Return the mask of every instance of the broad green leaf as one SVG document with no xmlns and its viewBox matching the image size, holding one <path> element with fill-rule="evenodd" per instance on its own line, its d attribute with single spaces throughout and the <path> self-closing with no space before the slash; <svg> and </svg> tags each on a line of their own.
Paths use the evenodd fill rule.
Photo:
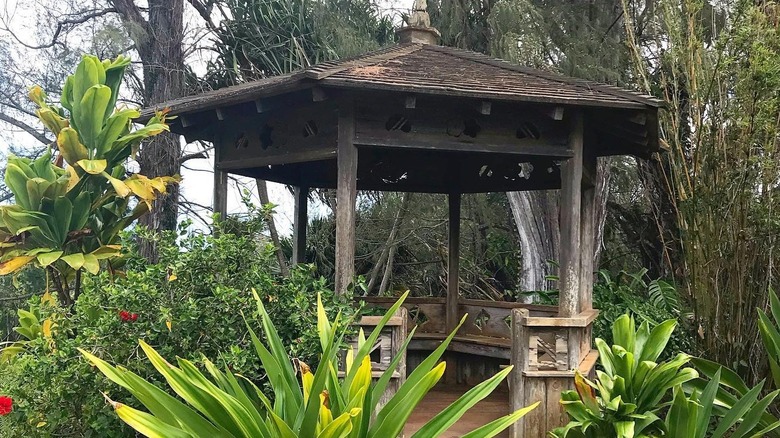
<svg viewBox="0 0 780 438">
<path fill-rule="evenodd" d="M 84 254 L 80 253 L 75 253 L 60 257 L 61 260 L 68 264 L 72 269 L 77 270 L 81 269 L 83 266 L 85 261 Z"/>
<path fill-rule="evenodd" d="M 95 159 L 91 160 L 87 159 L 82 159 L 77 162 L 77 165 L 83 169 L 87 173 L 92 175 L 96 175 L 100 174 L 104 172 L 107 166 L 107 161 L 103 159 Z"/>
<path fill-rule="evenodd" d="M 37 255 L 37 261 L 42 267 L 46 267 L 60 258 L 64 251 L 52 251 L 50 252 L 42 253 Z"/>
</svg>

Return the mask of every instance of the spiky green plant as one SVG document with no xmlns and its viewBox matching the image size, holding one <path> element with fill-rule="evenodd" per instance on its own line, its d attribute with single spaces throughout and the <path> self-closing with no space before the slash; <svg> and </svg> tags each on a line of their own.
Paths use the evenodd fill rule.
<svg viewBox="0 0 780 438">
<path fill-rule="evenodd" d="M 178 367 L 166 362 L 152 347 L 141 341 L 142 350 L 183 402 L 120 366 L 113 366 L 82 349 L 82 354 L 111 380 L 130 391 L 150 412 L 144 412 L 118 402 L 111 402 L 120 418 L 139 432 L 150 437 L 203 437 L 334 438 L 386 438 L 399 436 L 412 413 L 424 397 L 442 378 L 446 364 L 439 361 L 456 332 L 457 327 L 438 348 L 411 372 L 404 383 L 383 407 L 379 403 L 406 348 L 414 330 L 384 373 L 375 382 L 372 377 L 369 353 L 382 329 L 402 303 L 406 295 L 391 307 L 368 337 L 359 333 L 357 351 L 351 349 L 347 352 L 343 377 L 338 372 L 338 352 L 350 322 L 339 315 L 332 321 L 328 320 L 322 302 L 318 300 L 318 329 L 322 349 L 321 362 L 314 373 L 304 364 L 290 359 L 262 302 L 255 295 L 266 340 L 264 344 L 248 325 L 249 333 L 267 374 L 274 396 L 272 401 L 253 383 L 227 370 L 222 371 L 205 359 L 206 375 L 189 361 L 178 359 Z M 443 433 L 468 410 L 491 393 L 512 370 L 508 367 L 470 390 L 414 433 L 413 438 L 433 438 Z M 468 438 L 491 437 L 501 432 L 534 408 L 537 404 L 510 413 L 463 436 Z"/>
</svg>

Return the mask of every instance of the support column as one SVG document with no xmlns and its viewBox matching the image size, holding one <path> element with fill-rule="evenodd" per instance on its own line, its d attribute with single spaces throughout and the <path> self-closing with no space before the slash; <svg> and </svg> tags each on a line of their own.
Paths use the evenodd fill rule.
<svg viewBox="0 0 780 438">
<path fill-rule="evenodd" d="M 560 228 L 560 268 L 559 317 L 570 317 L 580 313 L 580 250 L 581 202 L 582 196 L 581 192 L 583 149 L 583 117 L 581 111 L 577 111 L 573 115 L 571 122 L 571 131 L 569 139 L 569 147 L 574 155 L 561 166 Z"/>
<path fill-rule="evenodd" d="M 228 173 L 220 170 L 220 148 L 218 143 L 214 149 L 214 176 L 213 199 L 213 212 L 220 215 L 220 219 L 224 220 L 226 218 L 227 210 L 227 199 L 228 177 Z"/>
<path fill-rule="evenodd" d="M 459 321 L 458 316 L 459 282 L 460 228 L 461 204 L 461 193 L 450 193 L 448 197 L 449 214 L 448 215 L 449 224 L 448 231 L 448 270 L 447 287 L 446 310 L 446 329 L 447 333 L 451 332 L 457 325 Z"/>
<path fill-rule="evenodd" d="M 309 188 L 304 186 L 294 188 L 294 218 L 293 229 L 292 262 L 293 266 L 305 262 L 308 216 L 308 200 Z"/>
<path fill-rule="evenodd" d="M 358 158 L 358 152 L 353 142 L 354 138 L 354 104 L 350 98 L 339 103 L 338 128 L 337 161 L 336 228 L 335 268 L 335 293 L 340 294 L 345 293 L 354 278 L 355 232 L 355 204 L 357 191 L 356 186 Z"/>
<path fill-rule="evenodd" d="M 594 267 L 594 256 L 596 248 L 595 236 L 596 210 L 595 202 L 596 192 L 597 158 L 586 151 L 583 163 L 583 172 L 592 176 L 592 180 L 583 181 L 581 204 L 581 253 L 580 302 L 580 311 L 593 309 L 592 299 L 595 265 Z"/>
</svg>

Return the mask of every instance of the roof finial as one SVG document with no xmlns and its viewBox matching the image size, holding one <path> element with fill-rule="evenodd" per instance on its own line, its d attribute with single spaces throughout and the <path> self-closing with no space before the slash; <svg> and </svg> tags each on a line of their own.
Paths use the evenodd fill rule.
<svg viewBox="0 0 780 438">
<path fill-rule="evenodd" d="M 409 26 L 424 27 L 430 27 L 430 17 L 427 11 L 427 0 L 414 0 L 412 12 L 407 21 Z"/>
<path fill-rule="evenodd" d="M 430 17 L 427 11 L 427 0 L 414 0 L 412 11 L 407 20 L 407 26 L 398 29 L 397 34 L 401 43 L 437 44 L 440 35 L 439 31 L 431 26 Z"/>
</svg>

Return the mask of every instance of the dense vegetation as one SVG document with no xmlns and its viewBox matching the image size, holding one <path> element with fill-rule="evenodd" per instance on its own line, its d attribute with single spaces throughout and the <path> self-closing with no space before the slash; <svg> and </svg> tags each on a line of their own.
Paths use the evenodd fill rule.
<svg viewBox="0 0 780 438">
<path fill-rule="evenodd" d="M 0 395 L 11 394 L 15 403 L 0 431 L 10 436 L 59 435 L 125 436 L 128 432 L 114 417 L 95 388 L 107 388 L 114 399 L 131 399 L 91 369 L 75 350 L 84 347 L 157 383 L 162 383 L 139 352 L 136 339 L 143 338 L 166 358 L 180 356 L 201 365 L 202 354 L 260 383 L 265 373 L 251 346 L 241 313 L 251 320 L 255 314 L 250 289 L 255 287 L 292 355 L 311 361 L 320 344 L 315 330 L 314 296 L 320 291 L 330 310 L 351 308 L 331 298 L 334 196 L 329 190 L 312 193 L 323 216 L 311 220 L 307 260 L 314 264 L 287 270 L 290 243 L 268 232 L 270 209 L 253 210 L 252 216 L 216 224 L 211 232 L 172 230 L 176 208 L 166 209 L 165 220 L 144 219 L 170 231 L 119 233 L 169 190 L 177 198 L 170 171 L 153 185 L 130 171 L 136 167 L 149 168 L 160 148 L 138 147 L 141 137 L 115 143 L 131 133 L 132 111 L 112 113 L 121 77 L 127 78 L 129 98 L 149 103 L 183 93 L 285 73 L 318 61 L 352 55 L 391 43 L 394 15 L 364 0 L 287 1 L 191 0 L 202 21 L 198 25 L 216 53 L 202 78 L 181 65 L 165 64 L 177 74 L 165 76 L 154 58 L 154 47 L 165 47 L 175 64 L 204 47 L 184 47 L 184 36 L 157 42 L 158 35 L 139 45 L 148 24 L 167 14 L 181 20 L 182 5 L 147 10 L 129 2 L 106 1 L 106 10 L 78 9 L 55 18 L 67 21 L 41 55 L 47 71 L 25 70 L 21 49 L 0 41 L 0 120 L 30 134 L 40 145 L 4 160 L 8 169 L 1 199 L 15 205 L 3 221 L 3 273 L 36 264 L 0 279 L 0 328 L 7 343 L 0 366 Z M 780 317 L 770 310 L 770 290 L 779 288 L 775 267 L 778 263 L 778 137 L 780 133 L 780 10 L 775 2 L 741 0 L 730 2 L 687 0 L 573 2 L 532 0 L 466 1 L 429 1 L 434 24 L 442 31 L 442 43 L 487 53 L 525 65 L 639 89 L 667 101 L 660 137 L 666 151 L 648 160 L 621 158 L 603 159 L 599 166 L 599 244 L 594 303 L 602 312 L 594 327 L 594 336 L 624 347 L 613 328 L 628 313 L 651 330 L 672 319 L 677 325 L 654 363 L 667 363 L 687 352 L 716 362 L 694 361 L 700 373 L 712 380 L 697 381 L 698 397 L 691 388 L 665 388 L 665 398 L 679 414 L 708 398 L 718 383 L 730 389 L 732 401 L 750 395 L 777 411 L 775 399 L 763 398 L 780 379 L 780 335 L 775 327 Z M 463 203 L 462 281 L 466 297 L 555 303 L 557 246 L 555 229 L 531 236 L 523 222 L 555 223 L 558 211 L 555 193 L 465 195 Z M 359 294 L 443 295 L 446 281 L 446 203 L 435 195 L 366 192 L 359 195 L 357 265 Z M 111 58 L 127 52 L 141 60 L 141 69 L 122 75 L 129 57 L 105 64 L 96 84 L 61 86 L 85 49 Z M 97 123 L 82 123 L 81 98 L 89 87 L 112 90 Z M 79 26 L 78 16 L 91 11 L 99 22 L 83 48 L 63 38 Z M 23 103 L 27 76 L 40 81 L 50 96 L 63 96 L 61 109 L 36 88 L 30 106 Z M 113 123 L 122 128 L 111 141 L 78 131 L 80 125 L 104 128 Z M 187 157 L 170 137 L 166 144 L 176 168 L 198 154 Z M 671 420 L 664 407 L 643 406 L 664 421 L 654 422 L 656 434 Z M 547 262 L 536 267 L 520 248 L 532 248 Z M 195 220 L 194 205 L 181 198 L 180 208 Z M 140 137 L 164 135 L 162 126 L 151 126 Z M 154 77 L 168 78 L 175 87 L 163 91 Z M 612 396 L 599 388 L 599 401 L 606 404 Z M 67 221 L 58 216 L 57 204 L 69 211 Z M 56 26 L 39 30 L 48 37 Z"/>
</svg>

